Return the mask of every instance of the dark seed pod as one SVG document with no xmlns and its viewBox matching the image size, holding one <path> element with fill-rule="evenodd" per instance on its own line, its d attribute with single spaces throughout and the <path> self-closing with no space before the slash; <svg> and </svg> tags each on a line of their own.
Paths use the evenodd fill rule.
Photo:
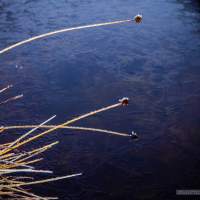
<svg viewBox="0 0 200 200">
<path fill-rule="evenodd" d="M 139 138 L 136 132 L 132 131 L 131 136 L 130 134 L 132 140 L 133 138 L 135 140 Z"/>
<path fill-rule="evenodd" d="M 124 97 L 121 99 L 119 99 L 119 101 L 123 106 L 127 106 L 129 102 L 129 98 L 128 97 Z"/>
<path fill-rule="evenodd" d="M 142 15 L 139 14 L 134 17 L 135 22 L 139 24 L 140 23 L 142 22 Z"/>
</svg>

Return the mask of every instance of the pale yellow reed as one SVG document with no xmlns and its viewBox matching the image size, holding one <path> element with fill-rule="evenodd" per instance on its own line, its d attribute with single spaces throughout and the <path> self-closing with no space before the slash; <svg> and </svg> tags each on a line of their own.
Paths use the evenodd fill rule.
<svg viewBox="0 0 200 200">
<path fill-rule="evenodd" d="M 47 37 L 57 34 L 61 33 L 66 32 L 77 30 L 90 28 L 94 28 L 96 27 L 112 25 L 117 24 L 125 23 L 133 21 L 133 19 L 126 19 L 128 20 L 123 20 L 110 22 L 100 23 L 88 25 L 81 26 L 69 28 L 65 28 L 63 29 L 50 32 L 33 37 L 30 38 L 17 43 L 7 47 L 8 48 L 5 48 L 1 50 L 0 49 L 0 54 L 2 54 L 17 47 L 27 43 L 33 42 L 32 41 Z"/>
</svg>

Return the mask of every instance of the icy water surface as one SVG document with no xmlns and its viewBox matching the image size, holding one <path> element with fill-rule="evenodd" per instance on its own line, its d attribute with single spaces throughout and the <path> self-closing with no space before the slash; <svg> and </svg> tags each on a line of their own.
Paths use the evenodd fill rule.
<svg viewBox="0 0 200 200">
<path fill-rule="evenodd" d="M 54 123 L 62 122 L 75 116 L 116 102 L 120 97 L 127 96 L 132 100 L 128 108 L 120 108 L 88 119 L 76 124 L 85 126 L 103 128 L 128 132 L 135 130 L 141 138 L 136 142 L 124 138 L 105 135 L 101 134 L 66 131 L 58 131 L 36 144 L 41 145 L 51 141 L 59 140 L 60 144 L 46 154 L 46 159 L 40 167 L 47 168 L 54 170 L 56 175 L 83 172 L 83 176 L 73 179 L 49 184 L 33 188 L 36 192 L 49 196 L 58 196 L 62 199 L 79 200 L 169 200 L 178 199 L 175 195 L 177 189 L 200 189 L 200 147 L 200 138 L 199 134 L 200 126 L 200 21 L 200 2 L 193 0 L 145 0 L 141 1 L 127 0 L 39 0 L 0 0 L 0 49 L 26 38 L 62 28 L 130 18 L 139 12 L 143 14 L 144 20 L 140 26 L 132 23 L 66 33 L 55 36 L 26 45 L 22 46 L 0 56 L 0 88 L 13 83 L 14 89 L 0 98 L 3 99 L 10 95 L 24 93 L 24 99 L 0 107 L 0 119 L 2 125 L 40 123 L 56 113 L 57 117 Z M 14 133 L 10 132 L 3 139 L 10 139 Z"/>
</svg>

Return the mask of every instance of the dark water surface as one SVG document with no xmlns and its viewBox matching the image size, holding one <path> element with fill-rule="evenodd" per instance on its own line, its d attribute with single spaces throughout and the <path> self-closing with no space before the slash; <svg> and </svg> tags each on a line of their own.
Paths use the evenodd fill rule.
<svg viewBox="0 0 200 200">
<path fill-rule="evenodd" d="M 15 87 L 1 98 L 20 93 L 24 94 L 24 99 L 6 105 L 0 108 L 0 115 L 1 125 L 39 123 L 56 113 L 57 117 L 54 123 L 62 122 L 75 116 L 115 102 L 119 97 L 128 96 L 132 100 L 128 108 L 121 108 L 88 119 L 76 124 L 92 127 L 96 127 L 128 132 L 135 130 L 140 135 L 140 140 L 136 142 L 124 138 L 98 134 L 67 131 L 58 131 L 42 140 L 37 145 L 45 144 L 51 141 L 60 140 L 60 144 L 46 154 L 46 158 L 42 167 L 54 170 L 56 175 L 83 172 L 83 176 L 73 179 L 35 187 L 35 191 L 48 196 L 58 196 L 62 199 L 79 200 L 143 200 L 156 199 L 169 200 L 176 199 L 175 193 L 176 189 L 200 189 L 200 134 L 200 41 L 200 2 L 193 0 L 150 0 L 137 1 L 131 0 L 39 0 L 0 0 L 0 49 L 23 39 L 60 28 L 130 18 L 139 12 L 143 14 L 144 20 L 141 25 L 127 24 L 71 32 L 62 34 L 19 47 L 0 56 L 0 88 L 12 83 Z M 3 135 L 10 140 L 12 134 Z"/>
</svg>

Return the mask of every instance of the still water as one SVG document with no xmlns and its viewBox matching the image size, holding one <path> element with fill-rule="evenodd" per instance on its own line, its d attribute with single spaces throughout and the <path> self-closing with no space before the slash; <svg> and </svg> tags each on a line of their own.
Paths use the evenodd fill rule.
<svg viewBox="0 0 200 200">
<path fill-rule="evenodd" d="M 40 123 L 56 113 L 57 117 L 52 123 L 59 123 L 78 115 L 116 102 L 120 97 L 127 96 L 131 99 L 129 106 L 95 116 L 76 124 L 85 126 L 110 129 L 129 133 L 133 130 L 137 132 L 140 138 L 137 142 L 125 138 L 110 136 L 101 134 L 66 131 L 59 131 L 50 135 L 35 145 L 45 144 L 59 139 L 60 144 L 45 155 L 45 161 L 38 167 L 51 169 L 55 171 L 55 176 L 83 172 L 83 176 L 73 179 L 35 187 L 35 191 L 42 195 L 55 196 L 68 200 L 125 200 L 176 199 L 176 189 L 200 189 L 200 177 L 199 173 L 200 163 L 200 138 L 199 134 L 200 126 L 200 21 L 200 2 L 193 0 L 182 1 L 176 0 L 145 0 L 141 1 L 127 0 L 84 0 L 16 0 L 12 1 L 0 0 L 0 49 L 19 41 L 36 35 L 63 28 L 130 18 L 139 13 L 143 13 L 144 21 L 140 26 L 132 23 L 66 33 L 24 45 L 0 56 L 0 88 L 12 83 L 15 87 L 1 99 L 8 96 L 23 93 L 24 99 L 0 107 L 0 117 L 1 125 Z M 8 140 L 17 136 L 13 131 L 3 137 Z"/>
</svg>

